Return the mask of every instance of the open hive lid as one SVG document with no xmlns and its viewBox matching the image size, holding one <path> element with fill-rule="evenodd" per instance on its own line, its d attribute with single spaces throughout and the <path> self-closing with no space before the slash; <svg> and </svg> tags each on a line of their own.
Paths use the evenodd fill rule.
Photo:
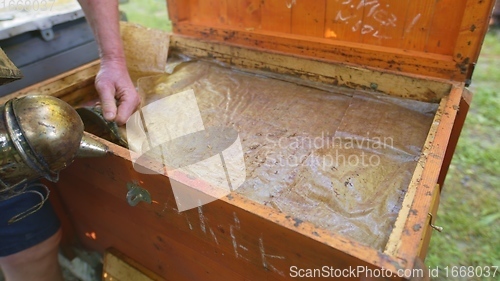
<svg viewBox="0 0 500 281">
<path fill-rule="evenodd" d="M 469 83 L 488 25 L 495 0 L 422 0 L 418 1 L 402 0 L 199 0 L 167 0 L 169 13 L 175 33 L 242 46 L 304 56 L 317 59 L 375 68 L 402 73 L 415 74 Z"/>
<path fill-rule="evenodd" d="M 55 25 L 85 17 L 83 11 L 77 0 L 67 0 L 37 1 L 21 0 L 19 1 L 11 1 L 7 3 L 3 3 L 0 7 L 0 14 L 4 17 L 0 22 L 0 40 L 7 39 L 31 31 L 40 30 L 44 39 L 48 41 L 53 39 L 53 35 L 50 29 Z"/>
</svg>

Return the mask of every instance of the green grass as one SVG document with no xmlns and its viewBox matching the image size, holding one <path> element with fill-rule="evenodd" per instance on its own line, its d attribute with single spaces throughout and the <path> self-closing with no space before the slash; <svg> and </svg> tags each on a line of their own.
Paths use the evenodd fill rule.
<svg viewBox="0 0 500 281">
<path fill-rule="evenodd" d="M 165 30 L 171 30 L 171 24 L 168 18 L 166 0 L 130 0 L 125 3 L 120 5 L 120 10 L 125 12 L 128 21 L 138 23 L 145 26 L 158 29 Z"/>
<path fill-rule="evenodd" d="M 500 30 L 492 30 L 487 34 L 473 78 L 472 90 L 474 95 L 470 110 L 459 141 L 444 187 L 436 223 L 445 228 L 443 233 L 434 233 L 431 240 L 430 249 L 426 261 L 427 266 L 444 268 L 446 266 L 500 266 L 500 145 L 498 139 L 500 135 Z M 462 280 L 496 280 L 490 278 L 466 278 Z M 452 278 L 444 278 L 442 271 L 441 277 L 433 280 L 449 280 Z M 498 272 L 496 281 L 500 279 L 500 272 Z"/>
<path fill-rule="evenodd" d="M 438 266 L 442 269 L 455 266 L 500 266 L 500 147 L 498 139 L 500 135 L 500 31 L 489 32 L 485 39 L 479 61 L 474 75 L 471 89 L 474 93 L 474 98 L 447 177 L 442 196 L 438 214 L 435 224 L 444 227 L 443 233 L 434 232 L 432 238 L 426 264 L 434 269 Z M 130 3 L 121 5 L 121 9 L 127 13 L 129 21 L 141 23 L 146 26 L 169 30 L 170 26 L 165 7 L 165 0 L 130 0 Z M 454 278 L 445 278 L 443 270 L 438 278 L 433 280 L 458 280 Z M 481 279 L 468 278 L 462 280 L 481 280 Z"/>
</svg>

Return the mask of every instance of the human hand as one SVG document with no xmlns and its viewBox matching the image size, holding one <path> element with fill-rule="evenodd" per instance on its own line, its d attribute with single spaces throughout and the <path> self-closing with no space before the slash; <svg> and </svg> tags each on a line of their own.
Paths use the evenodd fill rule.
<svg viewBox="0 0 500 281">
<path fill-rule="evenodd" d="M 114 121 L 119 125 L 123 125 L 139 106 L 140 98 L 131 80 L 125 64 L 125 59 L 101 59 L 101 67 L 95 79 L 95 86 L 100 97 L 102 110 L 105 119 L 109 121 Z"/>
</svg>

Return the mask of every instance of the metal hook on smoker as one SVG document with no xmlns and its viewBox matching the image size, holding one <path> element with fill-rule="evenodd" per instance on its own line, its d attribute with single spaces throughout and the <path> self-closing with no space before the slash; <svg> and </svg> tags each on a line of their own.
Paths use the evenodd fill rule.
<svg viewBox="0 0 500 281">
<path fill-rule="evenodd" d="M 42 207 L 49 197 L 50 191 L 45 185 L 41 184 L 31 184 L 30 186 L 26 185 L 22 190 L 22 192 L 15 195 L 9 198 L 13 198 L 19 196 L 23 194 L 32 193 L 38 195 L 41 199 L 40 203 L 39 203 L 20 213 L 11 218 L 8 222 L 8 224 L 11 224 L 19 221 L 36 212 L 42 208 Z M 25 190 L 29 187 L 31 188 L 38 187 L 42 187 L 45 191 L 45 195 L 40 192 L 36 190 Z"/>
</svg>

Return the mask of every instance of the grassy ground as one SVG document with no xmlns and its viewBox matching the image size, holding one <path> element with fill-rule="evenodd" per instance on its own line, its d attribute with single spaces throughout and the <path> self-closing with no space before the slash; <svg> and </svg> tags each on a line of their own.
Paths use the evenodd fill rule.
<svg viewBox="0 0 500 281">
<path fill-rule="evenodd" d="M 433 267 L 458 266 L 500 266 L 500 143 L 498 139 L 500 135 L 500 29 L 491 29 L 485 40 L 477 67 L 474 74 L 472 88 L 474 96 L 470 111 L 463 129 L 445 184 L 436 224 L 444 227 L 444 233 L 434 233 L 430 245 L 430 251 L 426 260 L 426 264 Z M 434 280 L 451 280 L 442 275 L 446 272 L 442 271 L 441 277 Z M 497 272 L 497 279 L 484 278 L 483 280 L 500 280 L 500 272 Z M 480 278 L 465 278 L 462 280 L 481 280 Z"/>
<path fill-rule="evenodd" d="M 440 267 L 439 277 L 433 280 L 459 280 L 460 278 L 445 277 L 444 267 L 448 266 L 450 274 L 453 266 L 500 266 L 500 143 L 498 139 L 500 135 L 500 29 L 489 31 L 485 40 L 481 54 L 473 79 L 472 91 L 475 93 L 472 104 L 447 177 L 436 222 L 437 225 L 444 227 L 444 233 L 433 233 L 429 253 L 425 263 L 432 268 Z M 120 7 L 128 14 L 129 21 L 138 22 L 148 26 L 167 30 L 172 27 L 168 24 L 164 0 L 132 0 Z M 463 278 L 463 280 L 500 280 L 500 268 L 497 273 L 497 279 Z"/>
<path fill-rule="evenodd" d="M 126 13 L 128 21 L 133 22 L 139 23 L 145 26 L 165 30 L 171 30 L 171 26 L 167 13 L 166 0 L 129 0 L 125 3 L 120 5 L 120 10 Z"/>
</svg>

